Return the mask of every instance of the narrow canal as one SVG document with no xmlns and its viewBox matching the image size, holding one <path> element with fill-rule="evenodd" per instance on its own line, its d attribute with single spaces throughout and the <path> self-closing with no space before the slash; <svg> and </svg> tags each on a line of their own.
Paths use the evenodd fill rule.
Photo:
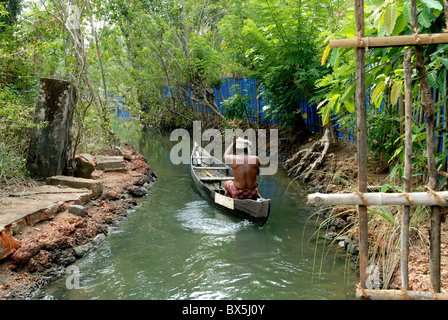
<svg viewBox="0 0 448 320">
<path fill-rule="evenodd" d="M 315 229 L 312 222 L 306 222 L 310 215 L 305 206 L 306 191 L 298 182 L 292 182 L 281 169 L 275 176 L 264 176 L 260 181 L 260 193 L 266 198 L 272 198 L 271 215 L 266 225 L 260 228 L 247 221 L 242 221 L 224 214 L 201 198 L 194 188 L 187 165 L 172 165 L 168 154 L 175 142 L 169 141 L 169 137 L 143 135 L 134 145 L 147 159 L 158 177 L 148 198 L 118 226 L 101 246 L 76 262 L 79 269 L 79 289 L 67 289 L 65 276 L 51 283 L 39 294 L 38 299 L 277 299 L 354 299 L 355 284 L 359 281 L 356 272 L 347 270 L 343 255 L 335 257 L 334 250 L 325 251 L 313 241 L 309 241 Z"/>
</svg>

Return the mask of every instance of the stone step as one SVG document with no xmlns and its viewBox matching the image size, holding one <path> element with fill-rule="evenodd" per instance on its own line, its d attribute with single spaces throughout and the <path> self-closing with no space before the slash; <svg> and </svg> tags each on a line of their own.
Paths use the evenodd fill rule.
<svg viewBox="0 0 448 320">
<path fill-rule="evenodd" d="M 103 183 L 98 180 L 82 178 L 67 176 L 54 176 L 46 179 L 47 185 L 59 186 L 64 186 L 81 189 L 84 188 L 91 190 L 93 193 L 93 197 L 97 197 L 101 195 L 103 191 Z"/>
<path fill-rule="evenodd" d="M 127 169 L 125 161 L 123 156 L 99 156 L 101 157 L 97 157 L 97 165 L 96 169 L 98 170 L 111 171 L 126 171 Z"/>
<path fill-rule="evenodd" d="M 64 198 L 67 194 L 80 194 L 89 193 L 89 189 L 85 188 L 73 188 L 61 185 L 43 185 L 20 191 L 17 191 L 9 193 L 9 196 L 12 197 L 33 198 L 37 197 L 41 198 L 47 196 L 51 197 L 53 195 L 58 196 L 63 195 Z"/>
</svg>

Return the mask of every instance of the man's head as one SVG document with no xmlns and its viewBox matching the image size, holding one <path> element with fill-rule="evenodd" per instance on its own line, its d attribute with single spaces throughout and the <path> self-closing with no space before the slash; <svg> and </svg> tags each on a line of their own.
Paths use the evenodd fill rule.
<svg viewBox="0 0 448 320">
<path fill-rule="evenodd" d="M 251 142 L 248 140 L 240 138 L 239 137 L 236 141 L 236 149 L 237 153 L 244 152 L 242 153 L 249 154 L 250 152 Z"/>
</svg>

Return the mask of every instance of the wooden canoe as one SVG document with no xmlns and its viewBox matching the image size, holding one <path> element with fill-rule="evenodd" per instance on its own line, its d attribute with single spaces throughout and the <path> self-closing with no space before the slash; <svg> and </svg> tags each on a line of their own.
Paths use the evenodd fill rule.
<svg viewBox="0 0 448 320">
<path fill-rule="evenodd" d="M 191 174 L 194 183 L 201 196 L 219 208 L 234 216 L 254 222 L 257 226 L 263 226 L 269 218 L 270 210 L 270 199 L 265 199 L 259 194 L 256 200 L 246 199 L 236 199 L 224 196 L 224 185 L 225 181 L 233 179 L 233 175 L 231 167 L 214 157 L 195 143 L 191 156 L 190 162 Z"/>
</svg>

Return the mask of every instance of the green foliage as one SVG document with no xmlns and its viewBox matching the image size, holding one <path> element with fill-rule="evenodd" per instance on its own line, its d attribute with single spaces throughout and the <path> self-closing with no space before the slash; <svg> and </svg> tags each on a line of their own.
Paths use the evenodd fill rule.
<svg viewBox="0 0 448 320">
<path fill-rule="evenodd" d="M 108 118 L 116 112 L 115 97 L 122 97 L 134 116 L 153 124 L 171 122 L 181 126 L 188 126 L 191 120 L 212 118 L 196 110 L 195 105 L 200 104 L 213 109 L 214 98 L 212 88 L 220 88 L 220 79 L 232 75 L 252 76 L 262 84 L 262 95 L 267 103 L 264 110 L 268 118 L 280 119 L 284 130 L 294 130 L 305 116 L 300 113 L 297 103 L 304 100 L 318 105 L 324 124 L 334 121 L 353 135 L 355 126 L 355 49 L 330 49 L 327 42 L 331 38 L 351 38 L 355 37 L 353 2 L 325 0 L 319 2 L 307 0 L 213 0 L 204 2 L 192 0 L 113 0 L 106 2 L 92 0 L 79 2 L 89 5 L 89 10 L 82 10 L 81 30 L 85 43 L 85 67 L 80 61 L 68 31 L 58 19 L 66 2 L 45 1 L 45 8 L 32 0 L 25 15 L 21 16 L 17 0 L 0 1 L 0 85 L 7 89 L 2 97 L 2 111 L 9 111 L 18 105 L 33 106 L 39 77 L 53 77 L 75 81 L 82 95 L 75 114 L 77 132 L 82 143 L 88 143 L 89 138 L 98 128 L 101 117 Z M 394 110 L 404 91 L 403 85 L 402 48 L 369 48 L 366 57 L 367 66 L 366 81 L 369 94 L 369 137 L 371 149 L 378 159 L 387 159 L 392 167 L 402 154 L 403 147 L 398 127 L 402 120 Z M 368 1 L 365 6 L 366 35 L 371 37 L 410 34 L 409 0 L 393 1 Z M 447 99 L 448 44 L 426 47 L 428 78 L 431 86 L 439 92 L 441 102 Z M 418 2 L 420 32 L 439 32 L 445 27 L 443 7 L 439 0 L 423 0 Z M 227 118 L 247 119 L 247 99 L 241 94 L 236 94 L 224 102 Z M 95 93 L 101 100 L 101 109 L 92 102 L 88 84 L 82 80 L 85 75 L 89 77 Z M 418 163 L 423 163 L 426 154 L 422 151 L 415 154 Z M 185 84 L 189 85 L 191 102 L 185 99 Z M 413 95 L 417 97 L 418 81 L 413 81 Z M 95 23 L 98 43 L 91 25 L 90 17 Z M 424 145 L 419 132 L 415 140 L 417 144 Z M 423 123 L 418 123 L 415 130 L 423 128 Z M 29 128 L 17 121 L 25 131 Z M 30 120 L 20 113 L 16 116 Z"/>
<path fill-rule="evenodd" d="M 3 2 L 0 2 L 0 28 L 2 28 L 2 27 L 5 23 L 5 16 L 9 15 L 8 14 L 8 11 L 6 11 L 5 7 Z"/>
<path fill-rule="evenodd" d="M 34 73 L 33 63 L 30 58 L 33 51 L 32 41 L 27 30 L 16 24 L 16 20 L 20 10 L 19 1 L 1 1 L 0 6 L 0 31 L 0 181 L 0 185 L 19 183 L 25 181 L 25 166 L 30 134 L 33 124 L 32 118 L 34 109 L 34 104 L 37 91 L 37 82 L 38 78 Z"/>
<path fill-rule="evenodd" d="M 196 72 L 200 74 L 204 79 L 206 83 L 212 86 L 216 83 L 222 62 L 221 57 L 217 50 L 214 48 L 210 38 L 212 35 L 211 33 L 207 33 L 204 35 L 193 35 L 190 43 L 189 44 L 189 50 L 193 58 L 193 65 Z"/>
<path fill-rule="evenodd" d="M 26 156 L 26 151 L 28 147 L 30 134 L 33 124 L 32 116 L 33 108 L 25 102 L 26 98 L 22 96 L 7 86 L 2 86 L 0 90 L 0 179 L 0 183 L 13 183 L 22 180 L 25 172 Z"/>
<path fill-rule="evenodd" d="M 326 73 L 326 67 L 321 67 L 317 59 L 319 47 L 313 39 L 318 38 L 318 29 L 313 29 L 312 25 L 317 25 L 320 21 L 323 8 L 304 1 L 294 1 L 255 0 L 246 2 L 223 18 L 219 23 L 219 28 L 223 41 L 223 50 L 236 62 L 246 69 L 245 73 L 257 78 L 263 85 L 265 98 L 268 102 L 268 106 L 264 110 L 270 118 L 280 119 L 283 128 L 287 130 L 293 130 L 301 113 L 298 110 L 298 102 L 306 100 L 311 103 L 319 99 L 319 95 L 315 89 L 315 81 Z"/>
<path fill-rule="evenodd" d="M 398 116 L 398 104 L 404 93 L 404 77 L 402 61 L 404 49 L 400 47 L 390 48 L 368 48 L 366 54 L 366 88 L 368 92 L 368 135 L 370 149 L 376 158 L 386 160 L 393 166 L 403 155 L 404 151 L 403 140 L 400 134 L 399 126 L 403 119 Z M 316 84 L 324 98 L 318 105 L 324 124 L 333 119 L 340 125 L 354 132 L 356 120 L 354 95 L 355 93 L 355 48 L 339 49 L 331 49 L 327 46 L 322 55 L 322 63 L 332 68 L 332 72 L 319 79 Z M 409 0 L 372 2 L 365 6 L 365 35 L 371 37 L 413 34 L 408 24 L 410 21 Z M 428 79 L 432 88 L 438 90 L 441 102 L 446 100 L 447 90 L 447 44 L 435 46 L 427 46 L 425 51 Z M 421 33 L 430 33 L 441 32 L 445 25 L 442 4 L 436 0 L 419 1 L 417 10 L 419 14 L 418 21 Z M 424 151 L 425 146 L 422 117 L 417 117 L 421 112 L 420 107 L 417 102 L 419 81 L 413 81 L 413 97 L 417 105 L 414 141 L 413 168 L 416 172 L 425 171 L 426 156 Z M 328 38 L 351 38 L 355 35 L 353 15 L 351 11 L 343 21 L 336 35 Z M 399 163 L 393 168 L 392 173 L 401 175 L 403 165 Z M 418 80 L 417 74 L 413 74 L 413 79 Z M 440 125 L 437 130 L 443 129 Z"/>
<path fill-rule="evenodd" d="M 6 29 L 1 25 L 13 25 L 21 11 L 21 0 L 0 0 L 0 33 L 4 31 Z"/>
<path fill-rule="evenodd" d="M 249 98 L 239 93 L 235 93 L 235 94 L 226 99 L 221 105 L 224 109 L 224 114 L 227 118 L 232 119 L 238 119 L 242 120 L 244 119 L 248 119 L 248 112 L 247 107 L 249 102 Z"/>
<path fill-rule="evenodd" d="M 126 72 L 121 74 L 116 86 L 122 88 L 121 92 L 136 108 L 135 113 L 142 115 L 143 120 L 155 125 L 167 117 L 174 116 L 193 120 L 203 116 L 196 110 L 195 105 L 202 104 L 210 109 L 214 109 L 214 96 L 204 93 L 219 85 L 223 64 L 216 28 L 216 24 L 224 12 L 222 5 L 225 1 L 211 1 L 207 2 L 170 0 L 136 1 L 126 2 L 117 0 L 110 3 L 111 10 L 110 21 L 115 27 L 110 33 L 110 41 L 107 46 L 114 60 L 120 61 L 120 69 L 126 68 Z M 184 98 L 187 93 L 185 85 L 189 85 L 192 104 Z"/>
<path fill-rule="evenodd" d="M 369 124 L 368 138 L 370 142 L 370 149 L 373 153 L 375 157 L 375 160 L 380 161 L 384 159 L 390 159 L 389 162 L 392 161 L 397 150 L 401 151 L 400 147 L 397 149 L 397 145 L 400 145 L 401 140 L 396 137 L 400 135 L 400 129 L 399 125 L 400 121 L 397 110 L 390 108 L 386 110 L 373 110 L 368 115 L 367 120 Z"/>
</svg>

